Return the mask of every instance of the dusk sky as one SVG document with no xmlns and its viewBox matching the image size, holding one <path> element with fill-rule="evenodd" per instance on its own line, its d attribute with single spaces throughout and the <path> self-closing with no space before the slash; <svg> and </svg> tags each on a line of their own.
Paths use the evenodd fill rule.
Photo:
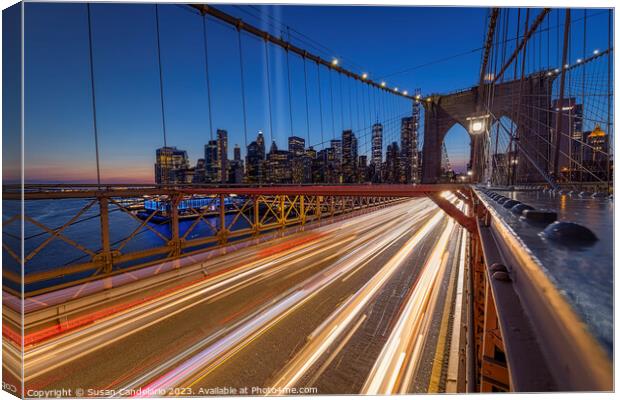
<svg viewBox="0 0 620 400">
<path fill-rule="evenodd" d="M 419 87 L 423 94 L 447 92 L 475 85 L 479 71 L 487 8 L 473 8 L 258 6 L 217 6 L 223 10 L 274 34 L 287 36 L 286 24 L 293 43 L 327 59 L 338 57 L 342 66 L 410 92 Z M 286 139 L 291 133 L 304 138 L 317 149 L 322 149 L 322 143 L 340 135 L 343 129 L 352 128 L 358 137 L 361 155 L 369 152 L 370 125 L 377 120 L 385 124 L 384 147 L 400 138 L 399 118 L 410 113 L 410 101 L 377 91 L 333 73 L 311 62 L 306 63 L 309 115 L 306 114 L 304 64 L 300 57 L 290 53 L 291 83 L 292 133 L 290 123 L 286 54 L 282 49 L 269 45 L 273 126 L 270 132 L 264 43 L 245 33 L 241 34 L 247 115 L 247 136 L 244 132 L 237 30 L 210 17 L 206 21 L 207 30 L 213 130 L 220 128 L 229 131 L 229 157 L 235 144 L 241 145 L 243 157 L 246 145 L 262 130 L 269 144 L 272 136 L 280 148 L 286 147 Z M 25 111 L 26 181 L 94 182 L 96 177 L 89 67 L 86 4 L 76 3 L 62 4 L 26 3 L 25 23 Z M 102 182 L 152 182 L 155 149 L 164 145 L 160 96 L 155 7 L 151 4 L 108 4 L 92 4 L 94 68 Z M 167 144 L 188 151 L 192 165 L 203 156 L 203 146 L 210 138 L 202 17 L 190 8 L 180 5 L 159 5 L 163 86 Z M 456 126 L 445 140 L 454 169 L 462 171 L 469 158 L 469 138 L 464 128 Z M 319 111 L 319 74 L 323 119 Z M 333 95 L 334 113 L 331 108 L 331 91 Z"/>
</svg>

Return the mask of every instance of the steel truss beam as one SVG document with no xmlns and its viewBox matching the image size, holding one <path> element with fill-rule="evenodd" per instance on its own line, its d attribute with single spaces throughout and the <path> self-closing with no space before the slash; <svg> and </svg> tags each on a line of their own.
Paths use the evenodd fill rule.
<svg viewBox="0 0 620 400">
<path fill-rule="evenodd" d="M 51 228 L 29 216 L 23 216 L 25 222 L 39 227 L 48 237 L 29 253 L 23 261 L 25 272 L 23 283 L 27 285 L 88 272 L 92 274 L 89 278 L 72 280 L 59 286 L 66 286 L 146 266 L 149 258 L 158 257 L 158 262 L 179 257 L 209 246 L 225 246 L 233 240 L 244 240 L 275 229 L 281 230 L 291 225 L 301 225 L 358 211 L 383 206 L 403 198 L 422 195 L 422 192 L 412 191 L 409 196 L 396 196 L 395 193 L 405 192 L 406 188 L 394 188 L 392 193 L 383 193 L 378 190 L 364 192 L 358 187 L 348 187 L 340 190 L 333 187 L 274 187 L 270 188 L 249 188 L 167 189 L 162 191 L 171 204 L 168 213 L 171 234 L 166 236 L 149 224 L 157 212 L 152 212 L 144 219 L 138 218 L 125 204 L 124 200 L 140 197 L 153 189 L 115 189 L 103 191 L 81 190 L 40 192 L 32 193 L 34 199 L 74 198 L 90 200 L 61 226 L 57 228 Z M 87 261 L 52 268 L 43 272 L 29 272 L 29 264 L 44 249 L 49 247 L 56 239 L 84 253 Z M 97 202 L 99 206 L 99 223 L 100 245 L 95 248 L 89 248 L 80 243 L 80 238 L 69 238 L 64 231 Z M 198 195 L 210 195 L 211 201 L 203 210 L 189 209 L 195 213 L 195 220 L 185 230 L 181 229 L 179 212 L 177 207 L 182 200 Z M 109 214 L 113 211 L 120 211 L 138 223 L 123 240 L 113 243 L 110 239 L 111 224 Z M 148 230 L 162 240 L 162 245 L 138 251 L 127 250 L 130 243 L 135 240 L 139 233 Z M 18 263 L 23 264 L 16 252 L 4 242 L 3 250 Z M 3 273 L 5 278 L 20 285 L 21 277 L 5 269 Z M 22 219 L 22 216 L 15 216 L 4 223 L 5 227 Z M 208 227 L 207 232 L 192 236 L 202 224 Z M 55 286 L 44 289 L 49 292 L 60 287 Z M 42 291 L 31 291 L 29 295 Z"/>
<path fill-rule="evenodd" d="M 374 185 L 304 185 L 252 186 L 233 186 L 197 187 L 190 185 L 184 186 L 140 187 L 132 187 L 125 185 L 108 185 L 104 186 L 90 185 L 27 185 L 23 190 L 23 200 L 75 198 L 94 198 L 98 196 L 128 198 L 140 197 L 146 195 L 158 196 L 191 195 L 195 194 L 206 195 L 229 195 L 233 194 L 245 196 L 268 195 L 286 195 L 329 196 L 396 197 L 424 197 L 429 193 L 460 190 L 465 190 L 469 186 L 460 184 L 435 184 L 401 185 L 384 184 Z M 4 185 L 3 200 L 22 200 L 22 187 L 13 185 Z"/>
<path fill-rule="evenodd" d="M 520 43 L 519 43 L 510 57 L 502 67 L 495 77 L 494 77 L 492 83 L 495 83 L 499 81 L 505 72 L 514 61 L 534 32 L 538 29 L 539 25 L 543 22 L 545 17 L 552 10 L 549 8 L 544 8 L 539 14 L 528 30 L 523 37 Z"/>
<path fill-rule="evenodd" d="M 479 86 L 482 86 L 484 84 L 486 71 L 488 63 L 489 56 L 493 45 L 493 39 L 495 32 L 496 25 L 499 14 L 499 8 L 493 8 L 489 20 L 489 24 L 487 29 L 487 33 L 484 48 L 484 55 L 483 55 L 479 81 Z"/>
</svg>

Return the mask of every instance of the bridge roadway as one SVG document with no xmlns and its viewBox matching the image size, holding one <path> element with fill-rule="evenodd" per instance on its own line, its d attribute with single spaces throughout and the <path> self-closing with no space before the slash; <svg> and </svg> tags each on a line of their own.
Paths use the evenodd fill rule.
<svg viewBox="0 0 620 400">
<path fill-rule="evenodd" d="M 111 390 L 141 389 L 144 395 L 181 388 L 168 394 L 187 395 L 214 394 L 204 390 L 218 387 L 315 388 L 320 393 L 386 393 L 440 391 L 445 388 L 454 288 L 464 249 L 464 231 L 428 199 L 412 199 L 386 208 L 215 259 L 212 273 L 192 284 L 84 327 L 27 348 L 25 358 L 26 389 L 45 390 L 59 388 L 104 390 L 83 395 L 120 394 Z"/>
</svg>

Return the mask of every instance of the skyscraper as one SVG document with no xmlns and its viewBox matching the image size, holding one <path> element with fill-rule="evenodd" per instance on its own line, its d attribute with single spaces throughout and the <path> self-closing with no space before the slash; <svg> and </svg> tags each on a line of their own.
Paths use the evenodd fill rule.
<svg viewBox="0 0 620 400">
<path fill-rule="evenodd" d="M 256 141 L 258 148 L 262 157 L 262 159 L 265 159 L 266 153 L 264 138 L 263 132 L 260 130 L 259 129 Z"/>
<path fill-rule="evenodd" d="M 412 183 L 414 174 L 413 167 L 413 161 L 416 151 L 414 147 L 414 141 L 413 137 L 414 133 L 413 121 L 413 117 L 406 117 L 401 119 L 401 147 L 400 168 L 400 172 L 398 182 L 401 183 Z"/>
<path fill-rule="evenodd" d="M 312 169 L 314 161 L 317 156 L 317 152 L 312 148 L 314 147 L 309 147 L 305 152 L 303 158 L 303 183 L 313 183 L 313 176 Z"/>
<path fill-rule="evenodd" d="M 312 183 L 326 183 L 325 176 L 325 170 L 327 163 L 327 149 L 323 149 L 317 152 L 316 158 L 313 159 L 312 166 Z"/>
<path fill-rule="evenodd" d="M 383 131 L 383 126 L 379 123 L 375 123 L 372 127 L 372 152 L 371 163 L 377 165 L 381 165 L 382 161 Z"/>
<path fill-rule="evenodd" d="M 193 183 L 205 183 L 206 181 L 206 166 L 205 159 L 201 158 L 196 161 L 198 162 L 197 163 L 194 172 Z"/>
<path fill-rule="evenodd" d="M 306 149 L 305 153 L 309 158 L 314 159 L 317 157 L 317 151 L 311 146 L 307 149 Z"/>
<path fill-rule="evenodd" d="M 418 142 L 420 123 L 420 104 L 418 101 L 414 101 L 412 107 L 413 129 L 413 145 L 412 143 L 414 153 L 412 163 L 412 182 L 417 183 L 421 182 L 421 158 L 419 155 Z M 416 97 L 421 94 L 421 90 L 416 88 L 415 93 Z"/>
<path fill-rule="evenodd" d="M 372 127 L 372 133 L 371 146 L 372 144 L 371 163 L 373 172 L 373 176 L 371 178 L 373 182 L 381 182 L 381 168 L 383 160 L 382 161 L 383 143 L 383 126 L 379 123 L 375 123 Z"/>
<path fill-rule="evenodd" d="M 228 148 L 228 144 L 227 131 L 222 129 L 217 129 L 217 154 L 218 168 L 216 172 L 216 179 L 218 182 L 225 183 L 228 181 L 228 153 L 227 155 Z"/>
<path fill-rule="evenodd" d="M 357 169 L 358 167 L 358 182 L 362 183 L 366 182 L 370 179 L 368 175 L 367 155 L 359 155 Z"/>
<path fill-rule="evenodd" d="M 397 142 L 393 142 L 390 146 L 389 144 L 387 148 L 385 171 L 385 181 L 389 183 L 397 183 L 399 179 L 400 173 L 400 165 L 399 161 L 400 157 L 400 152 L 399 147 Z"/>
<path fill-rule="evenodd" d="M 318 183 L 340 183 L 340 177 L 338 170 L 339 161 L 337 159 L 335 150 L 332 146 L 319 151 L 316 158 L 312 164 L 312 172 L 313 182 Z"/>
<path fill-rule="evenodd" d="M 290 136 L 288 139 L 288 149 L 291 172 L 292 183 L 303 183 L 305 178 L 304 174 L 305 154 L 305 139 L 295 136 Z"/>
<path fill-rule="evenodd" d="M 560 179 L 567 180 L 572 180 L 573 170 L 579 170 L 579 166 L 574 162 L 582 159 L 583 155 L 582 142 L 583 136 L 582 132 L 583 118 L 583 108 L 581 104 L 577 104 L 575 97 L 563 99 L 561 107 L 558 99 L 554 100 L 552 106 L 555 113 L 561 113 L 562 122 L 559 161 L 558 165 L 560 174 Z M 555 118 L 556 114 L 552 114 L 554 123 L 551 128 L 551 137 L 554 142 L 556 138 L 555 129 Z"/>
<path fill-rule="evenodd" d="M 330 177 L 333 176 L 337 177 L 335 181 L 330 183 L 341 183 L 342 173 L 342 141 L 337 139 L 332 139 L 330 142 L 330 146 L 332 154 L 329 156 L 333 158 L 329 162 L 333 169 L 330 172 Z"/>
<path fill-rule="evenodd" d="M 246 179 L 248 183 L 262 183 L 265 179 L 265 146 L 262 131 L 259 131 L 256 141 L 251 142 L 247 147 L 246 160 Z"/>
<path fill-rule="evenodd" d="M 290 136 L 288 139 L 288 150 L 292 157 L 300 156 L 304 154 L 305 150 L 305 140 L 302 138 L 295 136 Z"/>
<path fill-rule="evenodd" d="M 204 147 L 205 173 L 205 181 L 211 183 L 220 181 L 218 179 L 218 147 L 216 140 L 210 140 Z"/>
<path fill-rule="evenodd" d="M 357 182 L 357 139 L 352 130 L 345 130 L 342 134 L 342 168 L 343 182 L 348 183 L 353 183 Z"/>
<path fill-rule="evenodd" d="M 267 161 L 266 174 L 267 182 L 274 183 L 291 183 L 291 173 L 289 152 L 285 150 L 278 150 L 275 140 L 271 146 L 269 154 L 267 156 Z"/>
<path fill-rule="evenodd" d="M 593 175 L 604 181 L 612 177 L 611 171 L 610 171 L 613 166 L 609 158 L 609 138 L 606 132 L 603 131 L 598 124 L 597 124 L 592 132 L 586 132 L 585 135 L 587 144 L 584 148 L 584 167 L 588 169 L 589 173 L 584 174 L 583 180 L 588 181 L 593 181 L 597 179 Z"/>
<path fill-rule="evenodd" d="M 244 177 L 244 164 L 241 158 L 241 154 L 240 147 L 236 144 L 233 151 L 234 156 L 232 160 L 228 162 L 228 183 L 238 184 L 243 183 Z"/>
<path fill-rule="evenodd" d="M 342 158 L 342 141 L 337 139 L 332 139 L 330 142 L 330 147 L 334 149 L 334 153 L 336 158 L 339 160 L 343 159 Z"/>
<path fill-rule="evenodd" d="M 185 150 L 180 150 L 175 147 L 163 147 L 156 150 L 156 161 L 154 166 L 155 170 L 155 180 L 157 184 L 167 184 L 190 183 L 186 181 L 186 176 L 189 169 L 189 159 Z"/>
</svg>

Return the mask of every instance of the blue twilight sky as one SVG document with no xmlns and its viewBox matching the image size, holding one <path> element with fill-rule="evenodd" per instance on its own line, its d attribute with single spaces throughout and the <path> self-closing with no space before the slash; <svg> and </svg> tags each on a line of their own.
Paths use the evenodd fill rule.
<svg viewBox="0 0 620 400">
<path fill-rule="evenodd" d="M 242 32 L 241 37 L 246 116 L 244 125 L 238 33 L 235 29 L 210 17 L 206 19 L 209 81 L 211 92 L 211 116 L 209 110 L 202 18 L 186 6 L 159 4 L 161 74 L 163 85 L 166 144 L 187 150 L 192 164 L 203 155 L 203 146 L 219 127 L 229 132 L 229 154 L 236 143 L 244 150 L 260 129 L 280 147 L 286 147 L 286 138 L 292 134 L 303 137 L 318 149 L 345 129 L 352 128 L 358 137 L 361 155 L 369 152 L 369 126 L 377 120 L 384 124 L 384 146 L 399 139 L 399 119 L 410 112 L 410 102 L 351 81 L 290 53 L 290 97 L 286 52 L 270 45 L 266 56 L 264 42 Z M 337 57 L 343 66 L 411 92 L 419 87 L 423 94 L 449 91 L 475 85 L 479 71 L 487 8 L 461 8 L 301 6 L 217 6 L 223 10 L 276 35 L 290 37 L 292 42 L 327 59 Z M 89 56 L 87 6 L 80 3 L 25 3 L 25 160 L 27 181 L 93 182 L 96 178 Z M 164 145 L 155 8 L 153 4 L 106 4 L 91 4 L 94 68 L 101 173 L 103 182 L 152 182 L 155 149 Z M 445 141 L 455 169 L 462 171 L 469 158 L 469 138 L 462 127 L 454 127 Z M 267 92 L 267 57 L 271 92 Z M 463 54 L 442 62 L 432 62 L 457 54 Z"/>
</svg>

